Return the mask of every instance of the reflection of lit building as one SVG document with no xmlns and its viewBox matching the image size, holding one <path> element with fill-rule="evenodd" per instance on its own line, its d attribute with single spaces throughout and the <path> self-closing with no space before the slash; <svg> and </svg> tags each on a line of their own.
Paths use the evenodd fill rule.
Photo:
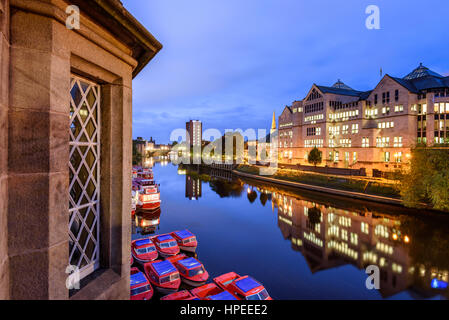
<svg viewBox="0 0 449 320">
<path fill-rule="evenodd" d="M 323 205 L 273 192 L 273 203 L 278 209 L 278 225 L 284 237 L 290 239 L 293 249 L 302 253 L 306 260 L 312 273 L 348 264 L 352 264 L 361 270 L 370 265 L 377 265 L 380 270 L 380 292 L 383 297 L 388 297 L 412 288 L 414 292 L 419 292 L 420 296 L 432 296 L 438 293 L 431 288 L 431 280 L 435 278 L 447 282 L 448 271 L 422 266 L 415 266 L 410 257 L 410 239 L 408 235 L 401 233 L 401 226 L 400 221 L 384 216 L 378 216 L 371 212 L 354 212 Z"/>
<path fill-rule="evenodd" d="M 200 179 L 196 179 L 188 175 L 186 175 L 186 182 L 185 197 L 190 199 L 191 200 L 198 200 L 202 195 L 202 184 Z"/>
<path fill-rule="evenodd" d="M 135 220 L 133 224 L 132 233 L 134 234 L 138 233 L 143 234 L 150 234 L 154 233 L 160 224 L 161 209 L 160 208 L 154 211 L 147 211 L 141 210 L 137 211 L 135 216 Z"/>
</svg>

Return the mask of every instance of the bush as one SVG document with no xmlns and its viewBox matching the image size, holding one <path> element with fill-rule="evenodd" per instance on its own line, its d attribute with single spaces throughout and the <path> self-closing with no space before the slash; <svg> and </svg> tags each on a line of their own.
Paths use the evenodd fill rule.
<svg viewBox="0 0 449 320">
<path fill-rule="evenodd" d="M 401 183 L 401 195 L 406 206 L 413 207 L 420 207 L 422 203 L 430 206 L 435 209 L 445 211 L 449 211 L 449 149 L 437 148 L 416 148 L 412 150 L 412 155 L 409 172 L 403 175 Z"/>
</svg>

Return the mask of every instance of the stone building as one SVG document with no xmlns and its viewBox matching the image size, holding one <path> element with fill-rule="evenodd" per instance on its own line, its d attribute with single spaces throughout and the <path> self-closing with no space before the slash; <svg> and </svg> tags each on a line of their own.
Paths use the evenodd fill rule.
<svg viewBox="0 0 449 320">
<path fill-rule="evenodd" d="M 280 163 L 307 164 L 307 155 L 313 147 L 317 147 L 323 151 L 323 165 L 342 168 L 366 168 L 369 173 L 375 171 L 392 171 L 403 168 L 407 163 L 410 156 L 410 149 L 417 144 L 431 145 L 449 143 L 449 78 L 430 70 L 422 64 L 402 79 L 386 74 L 374 89 L 366 92 L 353 89 L 339 81 L 331 87 L 313 85 L 306 97 L 300 102 L 296 102 L 291 106 L 285 108 L 279 119 L 280 135 L 279 147 Z"/>
<path fill-rule="evenodd" d="M 130 211 L 132 136 L 132 80 L 163 46 L 116 0 L 0 0 L 0 299 L 129 299 L 129 272 L 131 228 Z M 81 281 L 80 290 L 68 290 L 66 283 L 70 269 L 78 268 Z M 66 24 L 68 18 L 75 13 L 69 5 L 78 6 L 80 14 L 80 28 L 69 29 Z"/>
</svg>

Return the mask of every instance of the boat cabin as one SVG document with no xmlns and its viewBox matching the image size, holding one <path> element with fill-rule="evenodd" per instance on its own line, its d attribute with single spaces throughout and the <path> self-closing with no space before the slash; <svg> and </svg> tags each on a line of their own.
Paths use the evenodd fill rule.
<svg viewBox="0 0 449 320">
<path fill-rule="evenodd" d="M 150 238 L 146 238 L 144 239 L 134 240 L 132 243 L 132 254 L 136 260 L 137 261 L 141 263 L 144 263 L 149 262 L 154 260 L 158 258 L 158 253 L 154 244 Z"/>
<path fill-rule="evenodd" d="M 192 257 L 188 257 L 183 254 L 166 259 L 173 263 L 178 270 L 183 281 L 189 285 L 194 286 L 199 286 L 204 284 L 208 280 L 209 276 L 208 272 L 204 268 L 203 264 L 196 259 Z"/>
<path fill-rule="evenodd" d="M 179 287 L 181 282 L 180 278 L 179 273 L 173 264 L 169 261 L 165 260 L 166 261 L 158 261 L 147 263 L 144 266 L 145 272 L 149 280 L 157 289 L 163 293 L 173 293 L 177 291 Z"/>
<path fill-rule="evenodd" d="M 179 253 L 181 251 L 180 250 L 177 243 L 174 238 L 170 235 L 169 234 L 166 234 L 162 235 L 154 236 L 152 239 L 155 244 L 158 251 L 162 256 L 166 257 L 173 256 Z"/>
<path fill-rule="evenodd" d="M 144 273 L 140 272 L 137 268 L 132 268 L 130 278 L 130 296 L 131 300 L 150 300 L 153 295 L 153 290 L 150 283 L 144 274 Z"/>
<path fill-rule="evenodd" d="M 181 231 L 176 231 L 171 234 L 176 240 L 181 250 L 192 252 L 195 252 L 198 244 L 197 241 L 196 236 L 188 230 L 183 230 Z"/>
<path fill-rule="evenodd" d="M 257 281 L 249 276 L 244 276 L 242 277 L 237 274 L 233 272 L 214 278 L 215 283 L 225 290 L 231 293 L 235 297 L 240 300 L 272 300 L 267 291 L 262 284 Z"/>
</svg>

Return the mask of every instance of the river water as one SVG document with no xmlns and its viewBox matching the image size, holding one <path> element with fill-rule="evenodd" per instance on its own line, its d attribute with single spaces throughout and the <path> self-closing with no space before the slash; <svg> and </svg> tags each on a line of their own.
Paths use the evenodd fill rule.
<svg viewBox="0 0 449 320">
<path fill-rule="evenodd" d="M 157 163 L 153 169 L 156 181 L 161 185 L 161 210 L 153 213 L 138 212 L 133 219 L 132 239 L 188 228 L 197 236 L 199 243 L 197 254 L 212 278 L 231 271 L 244 275 L 249 274 L 264 284 L 271 296 L 276 299 L 448 299 L 449 290 L 444 288 L 449 281 L 449 217 L 431 212 L 413 210 L 292 189 L 236 177 L 224 172 L 181 169 L 174 165 Z M 379 271 L 379 288 L 368 289 L 366 268 L 371 265 L 377 266 Z"/>
</svg>

